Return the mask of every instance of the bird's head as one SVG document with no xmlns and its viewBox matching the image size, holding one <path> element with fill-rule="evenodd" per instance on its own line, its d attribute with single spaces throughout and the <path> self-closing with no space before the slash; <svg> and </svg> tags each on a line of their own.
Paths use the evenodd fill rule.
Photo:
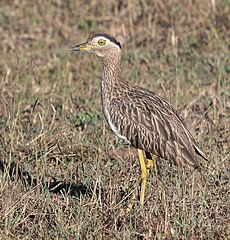
<svg viewBox="0 0 230 240">
<path fill-rule="evenodd" d="M 70 51 L 85 51 L 93 54 L 101 58 L 105 58 L 111 56 L 115 54 L 119 54 L 120 56 L 121 49 L 121 45 L 115 38 L 110 35 L 106 33 L 95 33 L 91 34 L 86 42 L 73 46 L 75 47 L 70 48 Z"/>
</svg>

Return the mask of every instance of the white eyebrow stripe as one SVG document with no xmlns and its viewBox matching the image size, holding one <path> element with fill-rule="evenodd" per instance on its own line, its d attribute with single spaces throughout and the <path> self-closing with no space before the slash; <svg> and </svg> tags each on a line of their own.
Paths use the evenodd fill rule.
<svg viewBox="0 0 230 240">
<path fill-rule="evenodd" d="M 96 42 L 101 39 L 112 42 L 109 40 L 109 39 L 103 36 L 97 36 L 95 39 Z"/>
<path fill-rule="evenodd" d="M 105 40 L 107 44 L 108 43 L 111 44 L 117 48 L 120 49 L 120 47 L 109 39 L 103 36 L 98 36 L 94 38 L 94 39 L 96 43 L 101 39 Z"/>
</svg>

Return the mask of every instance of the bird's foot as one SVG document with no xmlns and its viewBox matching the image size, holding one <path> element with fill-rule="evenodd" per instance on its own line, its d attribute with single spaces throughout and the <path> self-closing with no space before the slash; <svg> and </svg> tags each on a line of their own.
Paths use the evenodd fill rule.
<svg viewBox="0 0 230 240">
<path fill-rule="evenodd" d="M 133 208 L 135 204 L 137 201 L 138 196 L 138 192 L 136 191 L 132 193 L 132 196 L 128 205 L 127 208 L 123 208 L 123 206 L 120 210 L 120 214 L 123 216 L 128 215 Z"/>
</svg>

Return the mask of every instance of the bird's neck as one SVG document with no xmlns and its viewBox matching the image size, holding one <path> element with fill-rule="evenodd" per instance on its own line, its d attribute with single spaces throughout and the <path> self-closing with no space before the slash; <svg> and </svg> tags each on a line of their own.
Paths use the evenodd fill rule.
<svg viewBox="0 0 230 240">
<path fill-rule="evenodd" d="M 119 86 L 123 79 L 121 68 L 120 56 L 112 56 L 114 57 L 104 58 L 102 59 L 103 69 L 101 87 L 102 106 L 103 106 L 104 111 L 105 113 L 108 106 L 113 97 L 117 95 L 117 89 L 119 89 Z"/>
<path fill-rule="evenodd" d="M 107 85 L 108 88 L 116 84 L 120 81 L 121 81 L 122 77 L 121 64 L 121 60 L 120 55 L 115 55 L 113 56 L 107 57 L 102 59 L 103 69 L 102 78 L 102 82 Z"/>
</svg>

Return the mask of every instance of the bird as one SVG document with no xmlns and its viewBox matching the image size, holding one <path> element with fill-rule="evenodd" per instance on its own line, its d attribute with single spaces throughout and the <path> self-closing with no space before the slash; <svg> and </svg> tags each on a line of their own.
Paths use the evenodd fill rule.
<svg viewBox="0 0 230 240">
<path fill-rule="evenodd" d="M 133 84 L 125 79 L 122 72 L 122 65 L 121 61 L 122 49 L 120 42 L 109 33 L 91 33 L 86 42 L 75 45 L 69 49 L 70 51 L 85 52 L 89 53 L 98 57 L 102 64 L 101 91 L 101 101 L 103 112 L 109 126 L 118 138 L 122 139 L 133 147 L 138 150 L 138 155 L 140 163 L 141 173 L 140 192 L 139 197 L 140 205 L 144 206 L 144 198 L 147 178 L 149 173 L 153 166 L 153 161 L 151 154 L 183 166 L 201 171 L 202 169 L 199 163 L 199 157 L 208 160 L 204 153 L 199 147 L 194 138 L 181 119 L 173 105 L 163 98 L 155 93 L 139 86 Z"/>
</svg>

